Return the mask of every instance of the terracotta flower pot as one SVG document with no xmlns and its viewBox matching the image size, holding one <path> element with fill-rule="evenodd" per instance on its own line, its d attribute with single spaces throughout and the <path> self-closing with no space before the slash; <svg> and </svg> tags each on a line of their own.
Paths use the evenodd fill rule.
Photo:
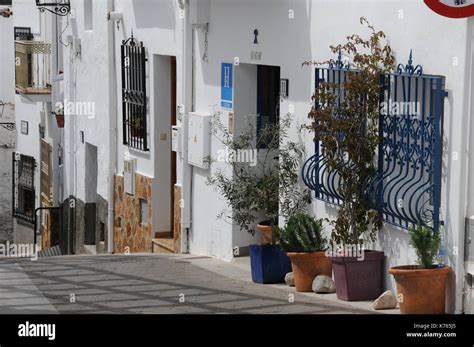
<svg viewBox="0 0 474 347">
<path fill-rule="evenodd" d="M 445 296 L 447 275 L 452 271 L 450 267 L 426 269 L 421 269 L 416 266 L 409 266 L 399 266 L 390 268 L 389 273 L 393 275 L 396 282 L 398 296 L 401 314 L 445 314 Z"/>
<path fill-rule="evenodd" d="M 272 228 L 270 225 L 262 224 L 257 224 L 257 228 L 260 232 L 262 236 L 262 243 L 265 244 L 271 244 L 272 242 Z"/>
<path fill-rule="evenodd" d="M 325 256 L 325 252 L 305 253 L 295 253 L 289 252 L 287 254 L 291 260 L 294 279 L 295 283 L 296 291 L 301 292 L 312 292 L 312 284 L 315 277 L 319 275 L 326 275 L 332 278 L 332 264 L 330 258 Z"/>
<path fill-rule="evenodd" d="M 58 128 L 64 128 L 65 120 L 64 115 L 58 114 L 55 115 Z"/>
</svg>

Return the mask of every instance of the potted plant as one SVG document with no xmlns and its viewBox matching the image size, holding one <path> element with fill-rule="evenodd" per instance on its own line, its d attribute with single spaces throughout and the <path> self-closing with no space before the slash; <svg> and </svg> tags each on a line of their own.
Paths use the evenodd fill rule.
<svg viewBox="0 0 474 347">
<path fill-rule="evenodd" d="M 64 128 L 65 121 L 64 112 L 64 108 L 61 104 L 61 106 L 57 107 L 56 111 L 52 111 L 51 113 L 55 116 L 58 128 Z"/>
<path fill-rule="evenodd" d="M 340 199 L 336 217 L 332 222 L 332 257 L 337 296 L 343 300 L 367 300 L 376 298 L 382 291 L 383 287 L 382 277 L 384 256 L 383 252 L 366 250 L 366 245 L 375 241 L 382 224 L 379 212 L 372 208 L 373 204 L 365 195 L 365 191 L 367 179 L 374 176 L 377 172 L 376 152 L 380 141 L 378 124 L 380 99 L 380 76 L 393 70 L 394 60 L 390 46 L 384 41 L 385 34 L 375 29 L 362 17 L 361 24 L 366 23 L 371 33 L 369 38 L 365 39 L 358 35 L 348 36 L 348 43 L 330 47 L 332 52 L 339 55 L 338 61 L 325 61 L 346 76 L 341 81 L 323 81 L 317 86 L 313 99 L 315 103 L 308 116 L 312 121 L 310 128 L 315 134 L 315 141 L 320 141 L 327 168 L 338 180 L 335 189 Z M 341 60 L 342 52 L 352 61 L 350 70 Z"/>
<path fill-rule="evenodd" d="M 325 252 L 327 248 L 327 241 L 322 235 L 322 220 L 317 220 L 313 217 L 305 213 L 298 213 L 290 218 L 285 228 L 275 228 L 275 237 L 286 251 L 291 260 L 296 290 L 300 292 L 308 292 L 312 291 L 312 284 L 315 277 L 319 275 L 323 275 L 332 276 L 332 267 L 330 258 L 326 256 Z"/>
<path fill-rule="evenodd" d="M 134 137 L 139 138 L 143 138 L 144 136 L 144 131 L 141 118 L 139 115 L 133 114 L 130 118 L 131 136 Z"/>
<path fill-rule="evenodd" d="M 393 275 L 395 279 L 400 307 L 401 314 L 445 314 L 445 296 L 447 275 L 451 272 L 451 268 L 442 264 L 434 264 L 437 253 L 441 243 L 441 239 L 440 232 L 435 231 L 431 228 L 419 224 L 409 229 L 409 233 L 411 237 L 410 243 L 415 249 L 417 256 L 417 265 L 410 265 L 396 266 L 389 269 L 389 273 Z"/>
<path fill-rule="evenodd" d="M 272 231 L 278 224 L 280 215 L 288 220 L 290 214 L 305 207 L 310 200 L 310 196 L 308 190 L 298 190 L 298 168 L 303 156 L 303 144 L 298 143 L 288 140 L 287 131 L 291 124 L 291 119 L 288 115 L 275 124 L 268 124 L 257 133 L 253 120 L 249 117 L 247 126 L 237 134 L 233 134 L 222 124 L 218 112 L 213 118 L 213 134 L 223 145 L 225 152 L 216 159 L 208 158 L 212 162 L 225 162 L 225 168 L 216 168 L 213 175 L 208 178 L 208 184 L 214 186 L 216 190 L 220 192 L 232 209 L 232 220 L 241 230 L 254 235 L 257 230 L 262 234 L 261 243 L 250 245 L 249 250 L 251 260 L 252 280 L 257 283 L 283 283 L 285 274 L 291 271 L 291 263 L 284 250 L 273 240 Z M 238 155 L 248 150 L 253 151 L 255 159 L 253 163 L 237 160 Z M 265 149 L 259 149 L 261 143 L 265 143 Z M 224 215 L 220 212 L 219 217 Z"/>
</svg>

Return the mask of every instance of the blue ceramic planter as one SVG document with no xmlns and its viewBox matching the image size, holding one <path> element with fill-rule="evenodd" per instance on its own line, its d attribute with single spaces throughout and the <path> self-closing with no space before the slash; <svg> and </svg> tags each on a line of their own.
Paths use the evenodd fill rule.
<svg viewBox="0 0 474 347">
<path fill-rule="evenodd" d="M 252 278 L 253 282 L 262 284 L 283 283 L 286 274 L 292 271 L 291 262 L 286 253 L 280 245 L 250 245 L 249 248 Z"/>
</svg>

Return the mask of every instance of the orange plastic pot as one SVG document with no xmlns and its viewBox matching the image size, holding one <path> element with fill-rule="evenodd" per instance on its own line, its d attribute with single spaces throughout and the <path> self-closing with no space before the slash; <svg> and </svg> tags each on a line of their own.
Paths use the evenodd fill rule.
<svg viewBox="0 0 474 347">
<path fill-rule="evenodd" d="M 272 242 L 272 228 L 270 225 L 262 224 L 257 224 L 257 228 L 260 232 L 262 236 L 262 243 L 265 244 L 271 244 Z"/>
<path fill-rule="evenodd" d="M 390 268 L 389 273 L 393 275 L 396 282 L 397 291 L 401 314 L 445 314 L 445 297 L 447 276 L 451 271 L 450 267 L 426 269 L 420 269 L 419 267 L 409 265 L 407 266 L 399 266 Z"/>
<path fill-rule="evenodd" d="M 326 275 L 332 278 L 332 266 L 331 259 L 325 255 L 325 252 L 305 253 L 298 253 L 291 252 L 287 253 L 291 261 L 296 291 L 301 292 L 312 292 L 312 284 L 315 277 L 319 275 Z"/>
</svg>

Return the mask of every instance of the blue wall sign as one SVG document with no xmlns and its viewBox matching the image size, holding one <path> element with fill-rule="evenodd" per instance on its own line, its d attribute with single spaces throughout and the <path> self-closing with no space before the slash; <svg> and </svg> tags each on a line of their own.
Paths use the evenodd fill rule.
<svg viewBox="0 0 474 347">
<path fill-rule="evenodd" d="M 223 108 L 232 109 L 233 105 L 233 64 L 229 63 L 222 63 L 221 68 L 221 107 Z"/>
</svg>

